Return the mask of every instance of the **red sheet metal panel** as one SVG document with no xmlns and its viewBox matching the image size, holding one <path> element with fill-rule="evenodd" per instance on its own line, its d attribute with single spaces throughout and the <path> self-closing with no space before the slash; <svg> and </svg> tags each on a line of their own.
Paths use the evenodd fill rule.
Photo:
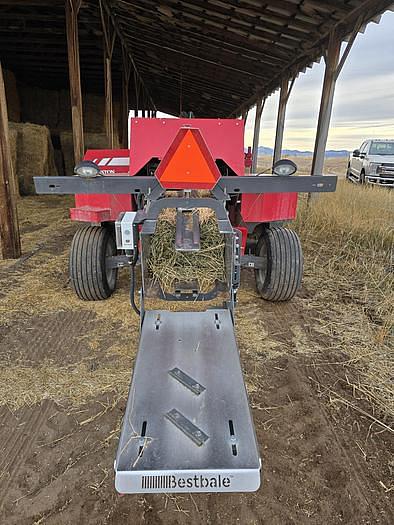
<svg viewBox="0 0 394 525">
<path fill-rule="evenodd" d="M 291 220 L 295 218 L 296 214 L 298 195 L 297 193 L 274 193 L 270 194 L 242 194 L 241 213 L 243 220 L 247 223 L 261 223 L 284 220 Z"/>
<path fill-rule="evenodd" d="M 238 175 L 242 175 L 244 171 L 244 122 L 240 119 L 190 119 L 184 118 L 162 119 L 130 118 L 130 147 L 133 152 L 130 159 L 130 174 L 134 175 L 152 158 L 162 159 L 168 150 L 180 128 L 186 126 L 199 129 L 214 160 L 221 159 Z"/>
<path fill-rule="evenodd" d="M 89 195 L 75 195 L 75 208 L 70 209 L 71 220 L 96 223 L 116 220 L 121 212 L 126 211 L 132 211 L 134 208 L 134 202 L 130 195 L 117 195 L 93 194 Z M 84 156 L 84 160 L 91 160 L 100 166 L 101 171 L 107 176 L 129 173 L 130 152 L 126 149 L 117 149 L 113 150 L 107 149 L 103 150 L 88 150 Z"/>
</svg>

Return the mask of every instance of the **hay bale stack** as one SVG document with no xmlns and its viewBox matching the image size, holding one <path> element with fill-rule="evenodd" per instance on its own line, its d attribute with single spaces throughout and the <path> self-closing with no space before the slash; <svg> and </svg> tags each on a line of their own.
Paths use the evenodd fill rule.
<svg viewBox="0 0 394 525">
<path fill-rule="evenodd" d="M 175 250 L 176 218 L 175 210 L 167 210 L 161 213 L 157 222 L 156 231 L 152 238 L 150 254 L 148 260 L 148 267 L 152 277 L 161 287 L 164 292 L 173 294 L 176 282 L 187 283 L 198 283 L 199 292 L 207 292 L 212 289 L 216 281 L 225 281 L 225 261 L 224 252 L 225 244 L 223 235 L 219 233 L 216 217 L 212 210 L 202 209 L 199 212 L 201 250 L 194 252 L 181 252 Z"/>
<path fill-rule="evenodd" d="M 15 164 L 17 176 L 19 183 L 19 190 L 21 195 L 30 195 L 35 193 L 33 179 L 34 176 L 56 176 L 58 175 L 54 160 L 54 154 L 49 129 L 45 126 L 27 123 L 10 123 L 10 131 L 16 144 L 16 159 Z"/>
<path fill-rule="evenodd" d="M 73 136 L 71 131 L 64 131 L 60 133 L 60 139 L 61 147 L 63 154 L 65 170 L 65 175 L 72 175 L 75 167 L 74 157 L 73 140 Z M 85 149 L 104 149 L 108 148 L 108 142 L 105 133 L 85 133 L 84 136 L 85 145 Z"/>
</svg>

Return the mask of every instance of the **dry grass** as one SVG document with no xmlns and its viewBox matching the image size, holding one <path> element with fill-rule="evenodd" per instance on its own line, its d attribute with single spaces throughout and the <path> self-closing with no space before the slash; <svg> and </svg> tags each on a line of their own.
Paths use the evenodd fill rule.
<svg viewBox="0 0 394 525">
<path fill-rule="evenodd" d="M 324 194 L 307 210 L 306 200 L 302 199 L 297 219 L 293 226 L 301 234 L 305 255 L 304 291 L 287 306 L 262 302 L 252 287 L 243 285 L 239 293 L 239 305 L 236 312 L 237 334 L 241 349 L 248 360 L 256 364 L 256 379 L 250 371 L 247 379 L 249 390 L 260 389 L 261 375 L 258 367 L 266 359 L 289 353 L 305 357 L 310 363 L 325 364 L 325 351 L 338 356 L 338 362 L 344 365 L 341 380 L 357 396 L 369 400 L 379 416 L 389 423 L 394 416 L 393 365 L 394 331 L 393 327 L 394 307 L 393 253 L 394 193 L 380 188 L 363 188 L 341 181 L 335 194 Z M 87 362 L 78 362 L 66 367 L 46 362 L 36 368 L 0 361 L 0 403 L 18 407 L 48 398 L 64 403 L 81 404 L 99 394 L 114 390 L 119 398 L 127 394 L 131 365 L 138 341 L 138 319 L 128 306 L 128 273 L 123 272 L 116 292 L 107 302 L 81 302 L 67 285 L 68 240 L 61 249 L 55 248 L 66 231 L 70 235 L 74 226 L 69 222 L 67 209 L 71 202 L 69 198 L 43 197 L 29 197 L 21 200 L 19 210 L 23 233 L 22 240 L 25 253 L 43 247 L 24 265 L 12 270 L 13 261 L 0 261 L 0 270 L 5 270 L 0 299 L 0 317 L 2 326 L 61 311 L 84 309 L 95 311 L 100 326 L 86 336 L 94 358 L 108 357 L 101 368 L 90 370 Z M 114 331 L 127 334 L 102 353 L 99 342 L 113 336 Z M 157 300 L 146 306 L 175 310 L 186 306 Z M 192 304 L 192 310 L 211 306 L 204 303 Z M 38 223 L 42 226 L 39 232 L 32 230 Z M 280 321 L 286 315 L 285 327 Z"/>
<path fill-rule="evenodd" d="M 347 164 L 348 160 L 347 157 L 330 157 L 325 159 L 323 174 L 334 174 L 338 176 L 345 176 Z M 297 165 L 298 169 L 297 173 L 300 175 L 309 175 L 311 172 L 312 161 L 312 157 L 287 157 L 293 160 Z M 258 170 L 264 170 L 269 169 L 272 165 L 272 156 L 261 156 L 258 160 Z"/>
<path fill-rule="evenodd" d="M 356 373 L 353 379 L 345 379 L 356 394 L 369 400 L 381 413 L 390 418 L 394 418 L 394 390 L 393 386 L 394 356 L 394 193 L 384 189 L 360 187 L 341 180 L 336 193 L 325 195 L 308 207 L 305 198 L 301 203 L 298 215 L 293 227 L 299 231 L 303 242 L 306 263 L 304 283 L 309 290 L 313 290 L 311 314 L 320 321 L 313 328 L 329 342 L 330 349 L 339 351 L 347 356 L 343 363 L 351 364 Z"/>
<path fill-rule="evenodd" d="M 121 360 L 113 365 L 91 370 L 87 363 L 79 363 L 66 367 L 57 367 L 50 363 L 44 363 L 37 367 L 17 365 L 8 365 L 1 370 L 0 393 L 1 405 L 6 405 L 13 410 L 26 406 L 31 406 L 46 399 L 52 400 L 60 404 L 67 403 L 75 407 L 85 404 L 88 400 L 110 392 L 114 393 L 118 398 L 127 396 L 127 386 L 130 380 L 131 369 L 129 361 Z"/>
</svg>

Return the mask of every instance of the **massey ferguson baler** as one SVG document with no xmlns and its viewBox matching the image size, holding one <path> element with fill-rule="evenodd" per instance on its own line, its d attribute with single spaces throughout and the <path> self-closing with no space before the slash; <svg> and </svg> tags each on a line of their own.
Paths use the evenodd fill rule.
<svg viewBox="0 0 394 525">
<path fill-rule="evenodd" d="M 282 301 L 292 299 L 300 286 L 303 268 L 302 250 L 297 234 L 281 224 L 295 218 L 298 192 L 335 192 L 336 176 L 295 176 L 296 166 L 291 161 L 279 160 L 270 175 L 245 174 L 244 143 L 244 125 L 242 120 L 130 118 L 130 150 L 96 150 L 87 152 L 84 160 L 76 167 L 74 177 L 35 177 L 36 193 L 75 194 L 76 205 L 71 211 L 71 219 L 87 223 L 77 230 L 71 246 L 70 273 L 73 289 L 82 300 L 107 299 L 115 289 L 118 267 L 129 266 L 131 270 L 130 298 L 133 308 L 140 316 L 140 342 L 115 463 L 115 487 L 121 493 L 182 492 L 229 492 L 257 490 L 260 484 L 261 463 L 239 359 L 234 329 L 234 314 L 241 267 L 254 268 L 258 293 L 265 300 Z M 197 283 L 175 282 L 173 290 L 165 290 L 150 275 L 148 264 L 151 244 L 161 212 L 168 208 L 176 209 L 176 229 L 173 250 L 187 252 L 201 250 L 198 209 L 209 208 L 215 213 L 219 232 L 223 237 L 225 277 L 208 291 L 199 289 Z M 145 299 L 152 295 L 168 301 L 221 301 L 218 305 L 202 311 L 145 310 Z M 141 267 L 142 286 L 136 302 L 134 269 L 138 263 Z"/>
</svg>

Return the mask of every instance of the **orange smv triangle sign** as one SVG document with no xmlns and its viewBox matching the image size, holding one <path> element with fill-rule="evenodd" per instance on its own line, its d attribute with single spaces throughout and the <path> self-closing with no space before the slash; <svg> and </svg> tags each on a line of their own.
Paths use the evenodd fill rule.
<svg viewBox="0 0 394 525">
<path fill-rule="evenodd" d="M 180 129 L 173 142 L 161 162 L 156 171 L 156 176 L 159 180 L 164 189 L 212 189 L 220 177 L 220 173 L 204 140 L 200 132 L 197 128 L 180 128 Z"/>
</svg>

